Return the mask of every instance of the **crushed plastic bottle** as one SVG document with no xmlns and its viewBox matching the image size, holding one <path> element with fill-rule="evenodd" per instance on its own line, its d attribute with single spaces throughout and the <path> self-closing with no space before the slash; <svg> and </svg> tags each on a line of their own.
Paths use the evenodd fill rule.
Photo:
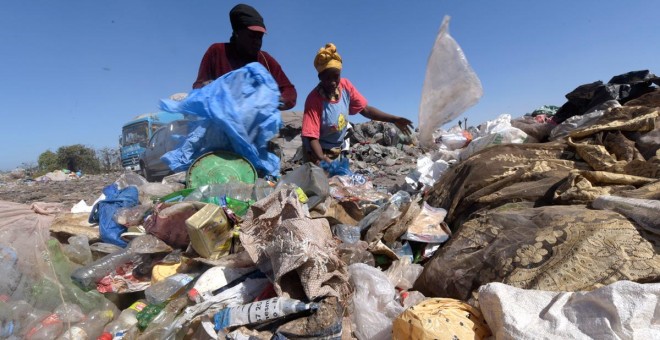
<svg viewBox="0 0 660 340">
<path fill-rule="evenodd" d="M 185 273 L 177 273 L 177 274 L 170 276 L 163 280 L 149 287 L 145 291 L 145 295 L 146 299 L 149 304 L 160 304 L 178 296 L 179 295 L 184 292 L 185 288 L 197 277 L 197 274 Z"/>
</svg>

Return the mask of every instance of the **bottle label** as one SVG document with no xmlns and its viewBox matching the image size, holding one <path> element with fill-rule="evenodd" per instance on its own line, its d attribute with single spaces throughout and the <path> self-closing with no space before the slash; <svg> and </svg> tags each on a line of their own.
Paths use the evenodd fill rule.
<svg viewBox="0 0 660 340">
<path fill-rule="evenodd" d="M 136 301 L 138 302 L 133 303 L 129 308 L 134 310 L 138 312 L 142 311 L 147 304 L 146 303 L 141 301 Z"/>
</svg>

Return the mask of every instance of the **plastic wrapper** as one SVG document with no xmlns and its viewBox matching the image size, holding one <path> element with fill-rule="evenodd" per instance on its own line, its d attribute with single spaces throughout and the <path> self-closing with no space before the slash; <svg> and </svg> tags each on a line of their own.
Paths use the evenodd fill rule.
<svg viewBox="0 0 660 340">
<path fill-rule="evenodd" d="M 306 163 L 283 176 L 277 187 L 279 189 L 285 188 L 287 184 L 293 184 L 301 188 L 304 192 L 308 199 L 307 204 L 310 210 L 319 204 L 325 201 L 329 193 L 329 188 L 327 176 L 321 168 L 316 166 L 311 163 Z"/>
<path fill-rule="evenodd" d="M 388 202 L 380 208 L 367 215 L 359 224 L 360 229 L 364 231 L 366 229 L 364 240 L 370 242 L 381 239 L 387 228 L 395 224 L 399 218 L 403 216 L 407 211 L 412 201 L 410 194 L 404 191 L 399 191 L 391 197 Z"/>
<path fill-rule="evenodd" d="M 353 244 L 342 244 L 338 246 L 339 255 L 342 260 L 346 265 L 350 265 L 356 263 L 362 263 L 367 264 L 371 266 L 375 266 L 375 259 L 372 253 L 368 249 L 368 244 L 363 241 L 359 241 Z"/>
<path fill-rule="evenodd" d="M 134 186 L 138 187 L 145 184 L 149 183 L 145 178 L 133 172 L 126 171 L 128 172 L 121 173 L 123 174 L 114 182 L 119 190 L 122 190 L 129 186 Z"/>
<path fill-rule="evenodd" d="M 405 290 L 410 289 L 423 270 L 423 266 L 411 263 L 409 257 L 402 257 L 402 260 L 394 261 L 391 265 L 385 272 L 391 283 L 396 287 Z"/>
<path fill-rule="evenodd" d="M 452 233 L 444 222 L 447 212 L 445 209 L 432 207 L 425 202 L 420 213 L 408 227 L 406 234 L 404 234 L 403 239 L 413 241 L 428 243 L 441 243 L 446 242 Z"/>
<path fill-rule="evenodd" d="M 472 69 L 459 45 L 449 34 L 449 17 L 445 16 L 428 60 L 423 88 L 418 121 L 420 128 L 419 137 L 420 145 L 426 149 L 438 149 L 433 139 L 433 133 L 437 128 L 462 114 L 468 108 L 475 104 L 483 94 L 482 86 L 477 76 Z"/>
<path fill-rule="evenodd" d="M 361 204 L 382 204 L 389 198 L 389 194 L 378 191 L 373 187 L 373 183 L 365 178 L 364 176 L 357 174 L 349 176 L 334 176 L 329 181 L 329 192 L 332 197 L 340 201 L 355 201 Z"/>
<path fill-rule="evenodd" d="M 395 299 L 397 295 L 395 288 L 390 282 L 386 275 L 378 269 L 365 264 L 353 264 L 348 267 L 348 271 L 350 275 L 350 281 L 354 287 L 352 320 L 354 333 L 359 340 L 374 339 L 386 339 L 391 337 L 392 327 L 392 320 L 398 316 L 404 309 Z"/>
<path fill-rule="evenodd" d="M 142 224 L 145 218 L 148 213 L 152 208 L 152 206 L 140 204 L 136 206 L 130 207 L 119 208 L 113 216 L 113 220 L 117 223 L 126 227 L 137 226 Z"/>
<path fill-rule="evenodd" d="M 417 291 L 404 291 L 399 295 L 401 295 L 402 303 L 404 307 L 404 308 L 409 309 L 408 308 L 416 305 L 427 299 L 423 294 Z"/>
<path fill-rule="evenodd" d="M 467 130 L 464 130 L 459 127 L 455 127 L 444 133 L 440 133 L 435 139 L 436 144 L 439 144 L 441 149 L 454 150 L 462 149 L 468 145 L 472 141 L 473 137 Z"/>
<path fill-rule="evenodd" d="M 333 234 L 338 238 L 344 243 L 349 244 L 357 243 L 360 239 L 360 228 L 356 226 L 347 225 L 343 224 L 338 224 L 331 227 Z"/>
</svg>

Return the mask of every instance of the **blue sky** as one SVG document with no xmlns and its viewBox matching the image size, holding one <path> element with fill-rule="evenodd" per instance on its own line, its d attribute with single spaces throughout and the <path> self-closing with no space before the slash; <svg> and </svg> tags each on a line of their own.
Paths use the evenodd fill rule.
<svg viewBox="0 0 660 340">
<path fill-rule="evenodd" d="M 478 103 L 463 114 L 471 125 L 492 119 L 503 113 L 518 117 L 542 105 L 563 105 L 564 95 L 579 85 L 598 80 L 608 81 L 612 76 L 634 70 L 648 69 L 659 74 L 660 1 L 561 0 L 545 1 L 466 1 L 420 0 L 416 1 L 356 0 L 315 1 L 311 0 L 245 1 L 263 14 L 268 32 L 262 47 L 276 58 L 298 90 L 298 103 L 294 110 L 302 111 L 305 97 L 318 81 L 312 63 L 316 50 L 327 42 L 335 43 L 344 60 L 343 76 L 350 79 L 372 105 L 390 113 L 410 118 L 416 126 L 426 62 L 444 15 L 451 15 L 450 33 L 461 47 L 483 85 L 484 95 Z M 21 0 L 3 3 L 0 13 L 0 86 L 2 94 L 0 141 L 1 145 L 0 170 L 12 169 L 24 162 L 35 162 L 42 151 L 79 143 L 95 148 L 116 146 L 122 123 L 139 114 L 156 111 L 158 100 L 177 92 L 188 92 L 195 79 L 201 57 L 211 43 L 228 41 L 231 31 L 227 13 L 237 2 L 210 0 L 182 1 L 94 1 L 90 0 L 48 1 Z"/>
</svg>

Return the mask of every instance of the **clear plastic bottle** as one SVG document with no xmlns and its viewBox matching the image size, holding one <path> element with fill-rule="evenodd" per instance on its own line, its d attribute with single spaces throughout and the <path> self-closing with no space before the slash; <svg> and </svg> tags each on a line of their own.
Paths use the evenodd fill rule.
<svg viewBox="0 0 660 340">
<path fill-rule="evenodd" d="M 197 274 L 187 273 L 178 273 L 169 277 L 152 285 L 145 290 L 145 295 L 146 299 L 149 304 L 160 304 L 178 296 L 179 295 L 184 292 L 185 288 L 190 285 L 192 281 L 196 278 Z"/>
<path fill-rule="evenodd" d="M 106 325 L 102 336 L 106 336 L 110 339 L 123 337 L 130 329 L 135 328 L 138 322 L 137 314 L 141 311 L 146 307 L 146 302 L 143 300 L 139 300 L 134 303 L 128 308 L 122 311 L 117 318 L 117 319 Z"/>
<path fill-rule="evenodd" d="M 59 337 L 56 339 L 61 340 L 92 340 L 97 338 L 102 332 L 105 325 L 113 319 L 113 312 L 110 310 L 98 310 L 91 313 L 87 318 L 76 324 L 66 331 Z"/>
<path fill-rule="evenodd" d="M 118 266 L 131 260 L 135 256 L 128 247 L 122 250 L 105 256 L 97 260 L 86 266 L 77 269 L 71 274 L 71 278 L 78 286 L 84 290 L 90 290 L 95 288 L 97 282 L 117 268 Z"/>
<path fill-rule="evenodd" d="M 37 309 L 25 301 L 20 300 L 12 303 L 11 311 L 13 315 L 13 334 L 22 337 L 31 329 L 37 325 L 51 313 L 43 310 Z"/>
<path fill-rule="evenodd" d="M 89 244 L 89 239 L 84 235 L 76 235 L 68 238 L 68 244 L 63 245 L 63 251 L 68 258 L 73 262 L 82 265 L 86 265 L 92 262 L 92 255 L 91 250 Z"/>
<path fill-rule="evenodd" d="M 67 303 L 63 303 L 51 314 L 34 327 L 28 331 L 25 338 L 28 340 L 53 339 L 57 338 L 61 334 L 64 329 L 65 324 L 80 322 L 85 316 L 78 305 Z"/>
</svg>

